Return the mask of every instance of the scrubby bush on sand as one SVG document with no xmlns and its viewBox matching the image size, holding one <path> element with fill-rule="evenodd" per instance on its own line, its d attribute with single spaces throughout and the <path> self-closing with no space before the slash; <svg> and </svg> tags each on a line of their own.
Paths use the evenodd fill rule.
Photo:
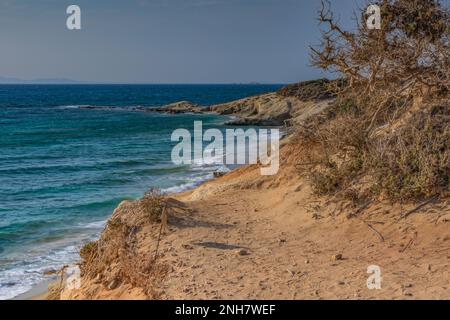
<svg viewBox="0 0 450 320">
<path fill-rule="evenodd" d="M 371 197 L 380 197 L 398 201 L 411 200 L 435 196 L 449 197 L 450 156 L 450 129 L 449 86 L 450 82 L 449 39 L 449 9 L 436 0 L 380 0 L 375 3 L 381 8 L 381 29 L 371 30 L 367 27 L 365 9 L 360 15 L 356 32 L 345 31 L 336 22 L 327 2 L 322 3 L 319 20 L 323 27 L 322 43 L 312 50 L 312 63 L 319 68 L 336 73 L 342 80 L 339 86 L 334 86 L 337 101 L 324 114 L 298 130 L 299 142 L 305 146 L 305 161 L 308 165 L 311 179 L 316 192 L 320 194 L 351 194 L 353 200 Z"/>
<path fill-rule="evenodd" d="M 79 252 L 82 259 L 81 268 L 82 276 L 104 285 L 107 289 L 111 290 L 123 283 L 142 289 L 148 298 L 157 298 L 159 294 L 155 289 L 155 282 L 162 281 L 167 271 L 167 266 L 156 259 L 155 248 L 159 242 L 162 223 L 167 224 L 167 217 L 164 217 L 164 196 L 158 189 L 150 189 L 141 200 L 133 202 L 124 202 L 117 208 L 98 241 L 86 244 Z M 141 244 L 141 238 L 149 239 L 148 243 Z"/>
</svg>

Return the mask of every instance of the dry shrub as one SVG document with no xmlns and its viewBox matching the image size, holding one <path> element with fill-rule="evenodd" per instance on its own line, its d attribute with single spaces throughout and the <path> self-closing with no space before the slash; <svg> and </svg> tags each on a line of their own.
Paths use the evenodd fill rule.
<svg viewBox="0 0 450 320">
<path fill-rule="evenodd" d="M 301 100 L 304 101 L 319 100 L 328 99 L 333 97 L 333 92 L 329 91 L 330 85 L 330 80 L 326 79 L 320 79 L 318 80 L 307 81 L 303 82 L 289 85 L 284 87 L 278 91 L 278 94 L 285 97 L 296 97 Z"/>
<path fill-rule="evenodd" d="M 164 206 L 164 197 L 157 189 L 150 189 L 141 200 L 133 202 L 124 202 L 117 208 L 98 241 L 86 244 L 79 252 L 82 259 L 81 268 L 82 276 L 99 281 L 107 287 L 115 287 L 122 283 L 141 288 L 149 298 L 158 298 L 157 285 L 164 277 L 167 272 L 167 266 L 155 259 L 154 248 L 141 243 L 140 239 L 152 239 L 156 248 L 156 239 L 158 235 L 159 224 Z"/>
<path fill-rule="evenodd" d="M 155 299 L 159 298 L 158 285 L 164 278 L 168 270 L 168 266 L 162 263 L 159 263 L 155 256 L 153 248 L 144 247 L 140 247 L 137 238 L 137 234 L 138 230 L 134 227 L 129 227 L 123 235 L 124 239 L 118 252 L 118 258 L 115 276 L 116 280 L 142 289 L 148 298 Z M 147 234 L 146 236 L 151 236 L 153 235 Z"/>
<path fill-rule="evenodd" d="M 97 247 L 98 243 L 94 241 L 93 242 L 89 242 L 87 243 L 81 248 L 79 253 L 81 258 L 83 259 L 87 259 L 92 256 L 94 255 L 97 250 Z"/>
<path fill-rule="evenodd" d="M 347 195 L 355 201 L 369 197 L 383 196 L 393 200 L 415 200 L 436 195 L 449 197 L 449 127 L 450 113 L 448 92 L 450 72 L 448 54 L 449 50 L 448 9 L 435 0 L 380 0 L 376 2 L 382 9 L 382 30 L 367 30 L 364 11 L 358 21 L 358 29 L 354 32 L 344 31 L 335 21 L 328 4 L 324 3 L 318 19 L 325 26 L 321 48 L 312 48 L 312 58 L 313 64 L 326 70 L 336 72 L 342 79 L 339 86 L 334 87 L 337 91 L 335 103 L 330 109 L 298 130 L 298 139 L 302 144 L 315 145 L 314 149 L 306 149 L 305 159 L 315 191 L 320 194 L 336 194 Z"/>
<path fill-rule="evenodd" d="M 322 31 L 322 42 L 319 48 L 312 47 L 312 64 L 325 70 L 337 73 L 342 77 L 347 85 L 342 87 L 343 91 L 349 92 L 354 99 L 365 101 L 373 92 L 374 101 L 381 102 L 405 92 L 422 94 L 426 91 L 448 90 L 450 74 L 448 70 L 450 62 L 448 58 L 449 44 L 449 31 L 448 26 L 450 17 L 448 9 L 437 0 L 380 0 L 369 3 L 381 7 L 382 22 L 380 30 L 372 30 L 367 27 L 365 7 L 361 12 L 360 16 L 355 17 L 357 28 L 354 32 L 343 30 L 335 20 L 328 1 L 322 3 L 322 8 L 319 13 L 319 22 L 325 27 Z"/>
<path fill-rule="evenodd" d="M 372 170 L 375 181 L 374 187 L 377 193 L 384 192 L 390 199 L 414 199 L 424 197 L 429 197 L 439 194 L 444 196 L 449 194 L 450 156 L 450 111 L 447 105 L 435 105 L 425 112 L 421 111 L 414 114 L 408 123 L 389 135 L 389 139 L 374 139 L 373 145 L 368 154 L 369 169 Z"/>
<path fill-rule="evenodd" d="M 163 201 L 164 197 L 160 190 L 153 188 L 145 193 L 143 198 L 139 201 L 142 208 L 143 214 L 144 217 L 148 218 L 148 221 L 159 222 L 161 218 L 163 211 L 165 205 Z"/>
<path fill-rule="evenodd" d="M 445 197 L 449 196 L 450 154 L 450 110 L 447 105 L 439 104 L 433 104 L 411 114 L 405 122 L 397 126 L 386 126 L 369 137 L 364 136 L 361 118 L 354 115 L 344 114 L 333 117 L 326 123 L 316 126 L 312 125 L 299 131 L 299 136 L 316 140 L 314 149 L 305 150 L 304 158 L 309 165 L 310 175 L 314 190 L 320 195 L 333 194 L 341 191 L 343 196 L 352 188 L 352 201 L 359 198 L 354 196 L 355 186 L 358 186 L 361 199 L 380 195 L 392 200 L 412 200 L 430 197 L 438 195 Z"/>
</svg>

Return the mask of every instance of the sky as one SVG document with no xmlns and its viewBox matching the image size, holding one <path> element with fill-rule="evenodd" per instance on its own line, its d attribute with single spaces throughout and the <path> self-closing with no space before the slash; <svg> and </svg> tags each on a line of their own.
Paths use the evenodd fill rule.
<svg viewBox="0 0 450 320">
<path fill-rule="evenodd" d="M 69 0 L 0 0 L 0 76 L 26 79 L 47 78 L 67 78 L 90 82 L 113 83 L 289 83 L 327 76 L 309 65 L 309 45 L 319 44 L 320 36 L 317 20 L 317 11 L 320 7 L 320 0 Z M 332 0 L 332 6 L 344 25 L 350 26 L 353 13 L 361 1 L 357 0 Z M 82 30 L 68 30 L 66 26 L 66 8 L 73 4 L 80 6 Z"/>
</svg>

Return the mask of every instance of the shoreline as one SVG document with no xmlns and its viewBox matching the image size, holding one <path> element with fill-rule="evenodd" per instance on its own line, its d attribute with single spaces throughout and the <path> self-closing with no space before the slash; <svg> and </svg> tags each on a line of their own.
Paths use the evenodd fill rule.
<svg viewBox="0 0 450 320">
<path fill-rule="evenodd" d="M 49 289 L 48 286 L 53 284 L 61 278 L 58 276 L 53 276 L 53 279 L 44 280 L 34 285 L 31 289 L 12 298 L 7 300 L 46 300 L 49 293 Z M 192 191 L 207 183 L 212 180 L 217 179 L 214 175 L 214 169 L 210 173 L 211 176 L 202 180 L 196 184 L 188 187 L 186 187 L 188 184 L 177 186 L 170 187 L 166 189 L 174 189 L 182 187 L 182 191 L 172 191 L 165 193 L 169 196 L 176 196 L 177 194 L 181 194 Z M 244 165 L 238 165 L 228 172 L 233 172 Z M 106 220 L 105 223 L 112 218 L 112 212 Z M 232 118 L 229 116 L 220 116 L 226 118 Z M 140 200 L 138 198 L 133 200 Z M 221 122 L 222 125 L 225 122 Z"/>
<path fill-rule="evenodd" d="M 302 113 L 308 114 L 312 112 L 318 112 L 324 108 L 327 104 L 327 99 L 323 103 L 317 101 L 307 102 L 291 97 L 287 97 L 280 96 L 275 92 L 252 96 L 212 106 L 195 114 L 205 114 L 212 113 L 222 118 L 219 124 L 228 126 L 273 127 L 280 128 L 283 133 L 283 141 L 286 133 L 282 125 L 287 120 L 295 118 L 294 110 L 302 111 Z M 199 107 L 187 101 L 180 102 L 164 106 L 152 112 L 175 114 L 192 114 L 192 110 Z M 38 283 L 30 290 L 12 299 L 28 299 L 26 300 L 44 299 L 48 292 L 48 285 L 54 281 L 45 281 Z M 194 192 L 205 185 L 212 180 L 216 179 L 213 174 L 213 169 L 210 177 L 203 180 L 199 183 L 180 191 L 172 191 L 167 194 L 174 198 L 179 194 Z M 244 165 L 232 167 L 229 173 L 233 174 Z M 318 111 L 312 111 L 310 110 L 319 106 Z M 234 110 L 229 114 L 228 110 Z M 175 186 L 167 189 L 175 189 Z M 108 219 L 108 221 L 111 217 L 112 213 Z"/>
<path fill-rule="evenodd" d="M 47 295 L 48 297 L 49 290 L 48 286 L 54 283 L 61 278 L 58 276 L 53 276 L 53 279 L 44 280 L 34 285 L 31 289 L 12 298 L 7 300 L 47 300 Z M 189 187 L 179 192 L 170 192 L 166 194 L 169 196 L 174 196 L 181 193 L 188 192 L 194 190 L 207 182 L 215 179 L 213 174 L 214 170 L 211 174 L 212 176 L 191 187 Z M 112 216 L 112 212 L 106 221 L 107 222 Z M 175 188 L 179 186 L 169 187 L 168 189 Z M 235 170 L 238 168 L 234 168 L 230 172 Z"/>
<path fill-rule="evenodd" d="M 147 187 L 152 186 L 163 189 L 175 186 L 167 192 L 179 192 L 195 187 L 201 182 L 211 178 L 215 168 L 186 167 L 173 170 L 170 160 L 170 134 L 178 128 L 189 128 L 193 119 L 200 118 L 209 125 L 219 127 L 231 119 L 224 115 L 186 116 L 173 117 L 163 114 L 137 114 L 133 111 L 110 113 L 67 110 L 62 105 L 106 105 L 131 107 L 143 101 L 149 106 L 157 106 L 184 99 L 190 99 L 206 105 L 224 102 L 277 90 L 279 87 L 229 88 L 206 86 L 202 88 L 192 88 L 184 87 L 177 91 L 170 88 L 153 92 L 149 89 L 138 88 L 122 91 L 123 88 L 112 88 L 105 92 L 93 90 L 93 101 L 82 101 L 86 90 L 81 88 L 74 91 L 56 91 L 52 88 L 44 89 L 38 88 L 30 100 L 24 101 L 22 110 L 11 105 L 14 121 L 8 123 L 5 129 L 14 133 L 4 142 L 24 147 L 22 154 L 16 154 L 15 148 L 5 150 L 5 158 L 11 159 L 11 163 L 5 161 L 5 184 L 2 190 L 9 196 L 5 205 L 8 213 L 5 217 L 4 226 L 13 226 L 6 229 L 0 250 L 5 261 L 1 269 L 2 299 L 9 299 L 27 292 L 44 279 L 43 273 L 48 269 L 55 269 L 75 260 L 79 244 L 86 240 L 76 241 L 79 234 L 93 234 L 95 238 L 102 228 L 87 227 L 85 222 L 109 219 L 114 208 L 126 197 L 131 200 L 142 196 Z M 11 99 L 19 99 L 28 92 L 29 88 L 21 88 L 11 94 Z M 29 111 L 36 119 L 31 126 L 20 120 L 29 118 Z M 75 249 L 67 253 L 65 248 L 71 244 L 72 237 Z M 38 144 L 21 143 L 29 139 L 36 140 Z M 23 198 L 21 191 L 29 192 L 28 197 Z M 52 154 L 48 154 L 48 146 L 52 146 Z M 77 130 L 81 128 L 89 126 L 89 130 Z M 67 97 L 75 97 L 72 101 Z"/>
<path fill-rule="evenodd" d="M 45 300 L 49 292 L 48 286 L 54 283 L 60 278 L 58 276 L 54 279 L 50 280 L 44 279 L 32 286 L 32 288 L 14 297 L 6 300 Z M 218 170 L 211 168 L 212 170 L 207 174 L 209 175 L 200 179 L 199 182 L 187 183 L 180 185 L 175 185 L 171 187 L 166 188 L 165 190 L 180 190 L 178 191 L 163 191 L 168 193 L 166 195 L 172 196 L 181 193 L 187 192 L 195 189 L 211 180 L 215 179 L 214 172 Z M 225 115 L 216 115 L 222 119 L 217 122 L 221 125 L 226 125 L 227 121 L 229 121 L 236 117 L 233 116 Z M 105 225 L 112 215 L 112 211 L 105 220 Z M 229 170 L 232 171 L 240 166 L 236 166 Z M 99 235 L 94 239 L 97 239 L 100 235 L 102 231 L 100 229 Z M 80 257 L 79 256 L 77 262 L 78 262 Z M 139 198 L 133 199 L 138 200 Z"/>
<path fill-rule="evenodd" d="M 58 277 L 54 277 L 53 279 L 49 279 L 41 282 L 37 284 L 32 288 L 26 292 L 23 293 L 9 300 L 46 300 L 48 293 L 49 293 L 48 286 L 54 283 L 58 280 Z"/>
</svg>

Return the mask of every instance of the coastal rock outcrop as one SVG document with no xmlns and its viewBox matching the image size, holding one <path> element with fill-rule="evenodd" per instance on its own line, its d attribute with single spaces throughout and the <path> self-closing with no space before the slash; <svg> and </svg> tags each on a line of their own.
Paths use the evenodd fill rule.
<svg viewBox="0 0 450 320">
<path fill-rule="evenodd" d="M 164 113 L 172 114 L 193 113 L 202 113 L 205 111 L 204 108 L 196 104 L 192 103 L 188 101 L 182 101 L 174 103 L 159 108 L 151 109 L 149 110 Z"/>
<path fill-rule="evenodd" d="M 322 112 L 329 104 L 333 99 L 331 98 L 319 100 L 307 100 L 292 96 L 284 96 L 277 93 L 270 93 L 261 95 L 245 98 L 232 102 L 203 107 L 187 101 L 183 101 L 150 110 L 150 111 L 172 114 L 194 113 L 199 114 L 214 114 L 234 117 L 229 121 L 225 123 L 228 125 L 251 126 L 289 126 L 299 120 L 303 120 L 314 114 Z"/>
<path fill-rule="evenodd" d="M 231 115 L 237 118 L 226 123 L 230 125 L 251 125 L 274 126 L 280 126 L 285 125 L 285 121 L 291 119 L 295 110 L 300 107 L 300 101 L 295 98 L 289 98 L 283 97 L 275 93 L 271 93 L 267 94 L 248 98 L 246 98 L 231 102 L 212 106 L 208 108 L 211 112 L 222 115 Z"/>
</svg>

